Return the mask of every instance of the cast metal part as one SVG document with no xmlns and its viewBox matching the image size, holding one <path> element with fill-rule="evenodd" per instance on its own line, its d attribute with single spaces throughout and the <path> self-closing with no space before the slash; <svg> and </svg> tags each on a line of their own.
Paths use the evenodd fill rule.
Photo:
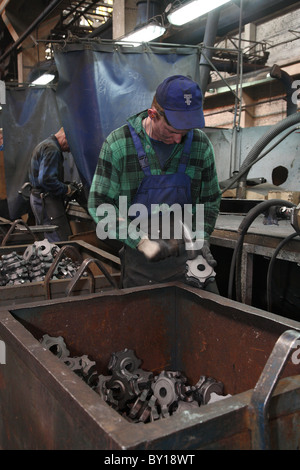
<svg viewBox="0 0 300 470">
<path fill-rule="evenodd" d="M 107 389 L 106 382 L 108 382 L 111 378 L 111 376 L 98 375 L 98 382 L 96 388 L 95 386 L 95 391 L 100 395 L 103 400 L 107 401 Z"/>
<path fill-rule="evenodd" d="M 129 374 L 124 375 L 123 373 L 116 370 L 113 374 L 111 378 L 106 384 L 107 388 L 110 392 L 115 402 L 117 402 L 119 410 L 123 410 L 127 405 L 127 403 L 132 401 L 136 396 L 133 385 L 134 377 L 133 375 L 129 376 Z"/>
<path fill-rule="evenodd" d="M 46 259 L 51 261 L 56 254 L 59 250 L 58 246 L 49 242 L 47 239 L 45 239 L 41 241 L 37 241 L 27 247 L 23 255 L 23 258 L 27 261 L 28 261 L 33 258 L 41 258 L 42 256 L 42 259 L 46 260 Z"/>
<path fill-rule="evenodd" d="M 81 371 L 82 367 L 81 358 L 79 357 L 65 357 L 64 356 L 63 361 L 73 372 Z"/>
<path fill-rule="evenodd" d="M 196 250 L 195 243 L 193 242 L 189 228 L 181 222 L 182 226 L 182 230 L 183 238 L 185 242 L 186 248 L 189 247 L 189 250 L 195 257 L 186 261 L 186 270 L 185 276 L 187 283 L 197 287 L 201 288 L 205 287 L 207 283 L 213 280 L 216 274 L 213 268 L 209 265 L 204 257 L 200 254 L 196 256 Z"/>
<path fill-rule="evenodd" d="M 2 259 L 0 261 L 0 285 L 2 286 L 14 284 L 21 284 L 29 281 L 29 273 L 25 262 L 21 256 L 19 256 L 15 251 L 6 255 L 2 255 Z"/>
<path fill-rule="evenodd" d="M 137 358 L 132 350 L 125 349 L 116 353 L 112 353 L 108 366 L 108 369 L 111 371 L 126 372 L 124 371 L 132 372 L 140 366 L 141 360 Z"/>
<path fill-rule="evenodd" d="M 128 416 L 132 419 L 136 420 L 138 419 L 141 421 L 146 421 L 147 419 L 150 415 L 151 410 L 149 406 L 148 405 L 147 397 L 149 392 L 145 389 L 132 405 L 130 408 L 130 411 Z"/>
<path fill-rule="evenodd" d="M 209 377 L 201 376 L 197 384 L 193 387 L 187 383 L 187 378 L 179 371 L 162 371 L 159 375 L 155 376 L 151 373 L 138 368 L 141 362 L 132 350 L 125 349 L 116 353 L 112 353 L 108 366 L 108 368 L 112 375 L 109 376 L 99 375 L 97 385 L 94 390 L 111 406 L 134 422 L 141 422 L 145 423 L 170 416 L 178 410 L 180 402 L 185 402 L 187 406 L 182 409 L 186 410 L 190 404 L 197 407 L 209 403 L 212 394 L 220 396 L 223 392 L 223 384 L 214 379 Z"/>
<path fill-rule="evenodd" d="M 96 385 L 98 377 L 96 370 L 96 365 L 95 361 L 90 360 L 87 355 L 84 355 L 79 357 L 70 357 L 70 356 L 62 358 L 63 362 L 73 371 L 84 380 L 92 387 Z"/>
<path fill-rule="evenodd" d="M 117 405 L 118 409 L 122 410 L 144 390 L 148 388 L 149 381 L 153 374 L 139 369 L 141 362 L 136 356 L 132 350 L 125 349 L 116 353 L 112 353 L 109 361 L 108 368 L 112 375 L 109 379 L 105 381 L 106 393 L 103 389 L 103 380 L 101 376 L 100 385 L 102 388 L 100 392 L 106 401 L 111 402 L 112 405 Z"/>
<path fill-rule="evenodd" d="M 97 374 L 95 362 L 90 360 L 87 355 L 76 357 L 71 357 L 64 340 L 61 336 L 55 338 L 45 334 L 40 341 L 42 345 L 56 355 L 67 366 L 97 392 L 104 401 L 130 420 L 137 423 L 145 423 L 169 417 L 175 413 L 189 411 L 189 406 L 198 407 L 223 398 L 223 383 L 219 382 L 211 377 L 201 376 L 196 385 L 192 386 L 187 384 L 187 378 L 179 371 L 162 371 L 156 376 L 151 372 L 139 368 L 142 361 L 136 356 L 133 350 L 126 349 L 111 354 L 108 366 L 111 375 L 106 376 Z"/>
<path fill-rule="evenodd" d="M 98 375 L 96 371 L 96 363 L 90 360 L 87 355 L 76 357 L 71 357 L 64 340 L 62 336 L 56 337 L 52 337 L 46 334 L 40 339 L 42 346 L 49 350 L 61 360 L 68 367 L 85 381 L 93 388 L 95 387 L 98 381 Z"/>
<path fill-rule="evenodd" d="M 167 372 L 166 371 L 162 371 L 157 378 L 155 382 L 151 386 L 153 393 L 157 400 L 157 402 L 161 409 L 161 413 L 164 418 L 169 415 L 172 405 L 175 405 L 180 398 L 179 394 L 177 393 L 178 385 L 180 378 L 178 379 Z"/>
<path fill-rule="evenodd" d="M 63 337 L 59 336 L 60 337 L 52 337 L 47 334 L 45 334 L 40 341 L 42 345 L 43 346 L 47 349 L 48 349 L 55 355 L 59 358 L 65 359 L 64 358 L 68 356 L 69 356 L 69 350 L 68 350 L 64 341 Z"/>
<path fill-rule="evenodd" d="M 222 382 L 218 382 L 218 381 L 210 377 L 201 376 L 198 382 L 195 387 L 193 395 L 195 400 L 197 401 L 199 405 L 204 404 L 204 405 L 209 403 L 212 393 L 219 395 L 223 395 L 224 386 Z"/>
<path fill-rule="evenodd" d="M 212 266 L 210 266 L 202 255 L 198 255 L 197 257 L 193 259 L 186 262 L 187 267 L 186 278 L 187 282 L 191 283 L 197 287 L 203 287 L 211 280 L 213 280 L 216 274 Z"/>
</svg>

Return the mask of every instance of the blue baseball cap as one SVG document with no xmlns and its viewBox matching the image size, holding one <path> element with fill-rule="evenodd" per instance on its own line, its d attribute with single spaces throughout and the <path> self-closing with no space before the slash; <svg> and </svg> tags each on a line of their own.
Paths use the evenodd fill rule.
<svg viewBox="0 0 300 470">
<path fill-rule="evenodd" d="M 171 126 L 178 130 L 198 128 L 203 128 L 205 124 L 203 112 L 203 101 L 201 89 L 198 84 L 186 76 L 180 75 L 175 75 L 167 78 L 157 87 L 156 94 L 156 99 L 158 103 L 164 110 L 166 116 Z"/>
</svg>

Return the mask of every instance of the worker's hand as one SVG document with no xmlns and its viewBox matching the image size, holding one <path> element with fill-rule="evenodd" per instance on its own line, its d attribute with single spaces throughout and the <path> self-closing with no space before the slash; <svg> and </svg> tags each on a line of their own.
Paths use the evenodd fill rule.
<svg viewBox="0 0 300 470">
<path fill-rule="evenodd" d="M 215 267 L 217 264 L 217 262 L 213 257 L 210 250 L 210 245 L 208 241 L 206 240 L 204 240 L 203 247 L 200 249 L 199 254 L 200 254 L 205 258 L 207 262 L 210 266 Z"/>
<path fill-rule="evenodd" d="M 143 238 L 139 243 L 137 247 L 138 250 L 143 253 L 148 260 L 153 262 L 161 260 L 171 256 L 178 256 L 180 253 L 180 247 L 183 243 L 182 240 L 173 239 L 169 240 L 158 239 L 154 241 L 147 238 Z"/>
<path fill-rule="evenodd" d="M 66 195 L 70 200 L 75 194 L 76 192 L 77 194 L 78 188 L 76 186 L 71 183 L 69 184 L 68 185 L 68 190 L 66 194 Z"/>
<path fill-rule="evenodd" d="M 210 246 L 209 241 L 205 240 L 204 241 L 200 240 L 197 240 L 193 243 L 189 243 L 189 249 L 187 249 L 187 253 L 189 261 L 190 260 L 195 259 L 198 255 L 202 255 L 203 257 L 211 267 L 215 267 L 217 264 L 216 260 L 213 257 L 210 250 Z M 203 246 L 200 249 L 199 246 Z"/>
</svg>

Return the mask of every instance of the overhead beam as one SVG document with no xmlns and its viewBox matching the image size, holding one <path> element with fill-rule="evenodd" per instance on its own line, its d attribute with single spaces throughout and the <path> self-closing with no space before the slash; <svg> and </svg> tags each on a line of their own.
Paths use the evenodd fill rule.
<svg viewBox="0 0 300 470">
<path fill-rule="evenodd" d="M 8 30 L 14 41 L 18 41 L 19 37 L 12 24 L 8 18 L 6 14 L 6 10 L 4 9 L 2 10 L 1 11 L 1 15 L 2 19 Z M 24 54 L 20 53 L 17 58 L 18 79 L 18 83 L 23 83 L 23 55 Z M 5 2 L 7 3 L 10 1 L 8 0 Z"/>
<path fill-rule="evenodd" d="M 10 1 L 11 0 L 2 0 L 0 3 L 0 14 L 2 14 L 2 12 L 3 12 Z"/>
<path fill-rule="evenodd" d="M 11 52 L 21 45 L 22 43 L 31 33 L 51 12 L 55 9 L 57 5 L 63 1 L 64 0 L 53 0 L 48 6 L 34 21 L 29 27 L 19 38 L 0 58 L 0 64 L 7 57 L 11 54 Z"/>
</svg>

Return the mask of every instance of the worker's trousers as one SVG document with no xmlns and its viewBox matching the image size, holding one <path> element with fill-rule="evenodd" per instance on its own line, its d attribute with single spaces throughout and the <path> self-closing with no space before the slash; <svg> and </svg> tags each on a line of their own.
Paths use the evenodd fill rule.
<svg viewBox="0 0 300 470">
<path fill-rule="evenodd" d="M 188 284 L 185 274 L 187 269 L 186 266 L 187 256 L 186 252 L 176 257 L 175 256 L 169 257 L 160 261 L 154 262 L 147 260 L 143 253 L 139 252 L 137 249 L 133 249 L 127 246 L 124 246 L 119 253 L 121 261 L 122 271 L 121 282 L 123 288 L 126 288 L 172 282 L 181 282 Z M 204 290 L 218 294 L 219 294 L 218 288 L 215 279 L 213 282 L 209 282 L 204 288 Z"/>
<path fill-rule="evenodd" d="M 63 198 L 55 198 L 48 195 L 44 198 L 37 194 L 30 194 L 30 203 L 37 225 L 54 226 L 58 227 L 53 231 L 45 231 L 44 234 L 48 241 L 54 243 L 60 241 L 68 240 L 71 232 L 65 209 Z"/>
</svg>

